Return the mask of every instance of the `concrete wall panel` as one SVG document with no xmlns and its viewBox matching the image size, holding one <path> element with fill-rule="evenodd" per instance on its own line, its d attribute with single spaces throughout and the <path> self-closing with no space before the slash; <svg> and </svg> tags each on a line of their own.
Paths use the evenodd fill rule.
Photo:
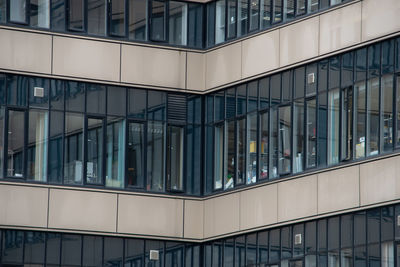
<svg viewBox="0 0 400 267">
<path fill-rule="evenodd" d="M 204 235 L 203 229 L 204 221 L 204 206 L 203 201 L 184 200 L 184 237 L 187 238 L 191 238 L 202 239 Z"/>
<path fill-rule="evenodd" d="M 278 183 L 278 222 L 292 220 L 314 215 L 318 214 L 317 213 L 317 175 L 313 175 L 307 176 L 301 178 Z"/>
<path fill-rule="evenodd" d="M 48 189 L 35 187 L 25 186 L 0 185 L 0 224 L 3 225 L 24 226 L 39 227 L 47 227 L 47 219 Z"/>
<path fill-rule="evenodd" d="M 320 15 L 320 54 L 321 55 L 340 49 L 359 43 L 361 40 L 361 3 L 359 2 L 348 6 Z"/>
<path fill-rule="evenodd" d="M 243 230 L 270 224 L 277 223 L 277 205 L 278 207 L 277 198 L 277 184 L 268 185 L 241 192 L 240 201 L 240 229 Z"/>
<path fill-rule="evenodd" d="M 189 52 L 187 54 L 187 89 L 202 91 L 206 90 L 205 85 L 205 78 L 206 62 L 205 58 L 206 58 L 205 54 L 201 53 L 197 53 Z"/>
<path fill-rule="evenodd" d="M 319 214 L 357 207 L 359 206 L 359 166 L 358 165 L 350 167 L 326 172 L 318 174 L 318 212 Z"/>
<path fill-rule="evenodd" d="M 255 75 L 272 70 L 279 67 L 279 30 L 275 30 L 246 40 L 242 42 L 242 74 L 242 78 L 246 78 Z"/>
<path fill-rule="evenodd" d="M 118 232 L 121 233 L 137 234 L 174 237 L 183 237 L 183 200 L 166 198 L 141 196 L 125 195 L 119 195 L 118 216 Z"/>
<path fill-rule="evenodd" d="M 51 69 L 52 37 L 49 35 L 43 34 L 29 33 L 25 32 L 0 29 L 0 68 L 38 73 L 51 74 Z"/>
<path fill-rule="evenodd" d="M 55 36 L 53 44 L 53 74 L 58 75 L 94 79 L 105 80 L 117 82 L 119 81 L 120 59 L 120 45 L 114 43 L 63 37 Z"/>
<path fill-rule="evenodd" d="M 186 64 L 186 52 L 164 49 L 148 47 L 143 47 L 132 45 L 122 45 L 121 72 L 121 81 L 128 83 L 148 85 L 170 87 L 172 88 L 185 89 Z"/>
<path fill-rule="evenodd" d="M 72 190 L 68 190 L 50 189 L 49 212 L 49 228 L 73 229 L 93 231 L 116 232 L 117 195 L 112 193 L 103 193 Z"/>
</svg>

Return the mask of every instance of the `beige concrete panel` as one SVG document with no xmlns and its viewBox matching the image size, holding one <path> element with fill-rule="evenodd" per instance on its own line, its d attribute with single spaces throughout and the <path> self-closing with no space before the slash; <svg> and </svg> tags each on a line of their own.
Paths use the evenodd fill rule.
<svg viewBox="0 0 400 267">
<path fill-rule="evenodd" d="M 24 226 L 35 227 L 47 227 L 47 223 L 48 189 L 35 187 L 23 186 L 0 185 L 0 224 L 3 225 Z"/>
<path fill-rule="evenodd" d="M 361 40 L 361 3 L 359 2 L 352 5 L 346 6 L 331 12 L 328 12 L 320 16 L 320 55 L 324 54 L 343 48 L 359 43 Z"/>
<path fill-rule="evenodd" d="M 270 224 L 277 223 L 277 184 L 272 184 L 248 190 L 241 192 L 240 201 L 240 230 L 245 230 L 250 228 L 257 227 Z"/>
<path fill-rule="evenodd" d="M 184 203 L 185 210 L 184 211 L 184 237 L 187 238 L 192 238 L 201 239 L 203 238 L 204 218 L 204 206 L 203 201 L 199 201 L 185 200 Z"/>
<path fill-rule="evenodd" d="M 187 89 L 202 91 L 206 90 L 205 89 L 205 78 L 206 80 L 205 73 L 205 58 L 205 54 L 199 53 L 197 53 L 187 52 Z"/>
<path fill-rule="evenodd" d="M 400 30 L 400 21 L 399 17 L 400 11 L 400 0 L 365 0 L 361 2 L 362 4 L 362 41 L 366 41 L 375 38 Z"/>
<path fill-rule="evenodd" d="M 206 54 L 206 88 L 209 89 L 215 87 L 241 79 L 241 47 L 242 43 L 240 41 L 239 43 L 231 44 L 221 48 L 211 51 Z"/>
<path fill-rule="evenodd" d="M 326 172 L 318 174 L 318 212 L 319 214 L 357 207 L 359 206 L 359 166 L 354 166 Z"/>
<path fill-rule="evenodd" d="M 242 66 L 243 78 L 244 78 L 266 72 L 279 67 L 279 30 L 275 30 L 246 40 L 242 42 Z"/>
<path fill-rule="evenodd" d="M 240 196 L 239 192 L 227 195 L 218 197 L 210 199 L 204 201 L 204 237 L 206 238 L 218 235 L 234 232 L 239 230 L 239 210 L 240 202 L 239 200 Z"/>
<path fill-rule="evenodd" d="M 138 234 L 175 237 L 183 237 L 183 200 L 179 199 L 174 199 L 155 197 L 124 195 L 119 195 L 118 216 L 118 232 L 122 233 Z"/>
<path fill-rule="evenodd" d="M 116 231 L 117 195 L 112 193 L 105 193 L 71 190 L 50 189 L 49 212 L 49 228 L 73 229 L 78 230 L 114 232 Z"/>
<path fill-rule="evenodd" d="M 119 82 L 120 58 L 120 44 L 106 42 L 63 37 L 55 36 L 53 46 L 53 74 L 57 75 L 77 77 L 113 81 Z"/>
<path fill-rule="evenodd" d="M 400 156 L 374 161 L 363 164 L 360 165 L 360 200 L 362 206 L 396 199 L 400 197 Z"/>
<path fill-rule="evenodd" d="M 44 34 L 29 33 L 25 32 L 0 29 L 0 68 L 41 73 L 51 74 L 51 63 L 52 41 L 52 36 Z"/>
<path fill-rule="evenodd" d="M 317 175 L 312 175 L 296 179 L 278 183 L 278 222 L 286 221 L 291 220 L 302 218 L 308 216 L 317 215 Z"/>
<path fill-rule="evenodd" d="M 291 64 L 307 59 L 318 56 L 319 30 L 319 17 L 314 17 L 298 23 L 295 23 L 280 29 L 280 67 L 285 66 Z"/>
<path fill-rule="evenodd" d="M 132 45 L 122 45 L 121 82 L 168 87 L 185 89 L 186 62 L 186 52 L 164 49 L 147 47 L 143 47 Z"/>
</svg>

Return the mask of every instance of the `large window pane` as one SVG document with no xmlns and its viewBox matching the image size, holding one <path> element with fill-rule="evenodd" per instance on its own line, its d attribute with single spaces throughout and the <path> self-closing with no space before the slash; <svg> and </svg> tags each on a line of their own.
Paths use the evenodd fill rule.
<svg viewBox="0 0 400 267">
<path fill-rule="evenodd" d="M 282 17 L 283 5 L 282 1 L 284 0 L 273 0 L 273 23 L 277 23 L 282 21 Z"/>
<path fill-rule="evenodd" d="M 48 112 L 39 110 L 30 110 L 29 113 L 28 143 L 27 160 L 27 178 L 31 180 L 39 181 L 43 182 L 47 181 L 47 169 L 48 135 Z"/>
<path fill-rule="evenodd" d="M 214 159 L 213 158 L 215 150 L 214 149 L 214 143 L 213 126 L 207 125 L 205 127 L 205 153 L 204 158 L 205 164 L 204 185 L 204 190 L 205 194 L 210 193 L 212 192 L 214 183 L 213 180 L 214 169 L 213 168 Z"/>
<path fill-rule="evenodd" d="M 151 7 L 150 32 L 150 36 L 151 40 L 156 41 L 164 41 L 165 39 L 165 21 L 166 3 L 162 1 L 152 0 L 154 1 L 151 1 L 152 6 Z"/>
<path fill-rule="evenodd" d="M 11 0 L 13 1 L 9 1 L 9 17 L 10 21 L 20 23 L 26 23 L 27 21 L 26 13 L 27 11 L 27 0 Z"/>
<path fill-rule="evenodd" d="M 215 143 L 214 144 L 214 189 L 221 189 L 222 187 L 223 170 L 224 138 L 224 125 L 218 125 L 214 127 L 214 139 Z"/>
<path fill-rule="evenodd" d="M 107 92 L 107 114 L 111 115 L 120 116 L 125 116 L 126 112 L 126 90 L 124 87 L 110 86 L 109 85 Z"/>
<path fill-rule="evenodd" d="M 65 29 L 65 0 L 51 0 L 51 29 L 57 31 L 64 31 Z"/>
<path fill-rule="evenodd" d="M 78 31 L 83 31 L 84 29 L 84 0 L 68 0 L 69 2 L 69 12 L 68 16 L 69 22 L 68 26 L 69 30 Z"/>
<path fill-rule="evenodd" d="M 139 267 L 143 266 L 144 262 L 144 240 L 136 239 L 125 239 L 125 257 L 124 255 L 125 261 L 125 266 Z"/>
<path fill-rule="evenodd" d="M 168 126 L 168 135 L 167 154 L 168 152 L 167 161 L 167 171 L 169 186 L 168 184 L 170 190 L 183 190 L 183 166 L 184 132 L 184 128 L 176 126 Z"/>
<path fill-rule="evenodd" d="M 137 187 L 143 187 L 144 176 L 143 165 L 144 167 L 143 158 L 144 152 L 143 148 L 144 144 L 144 125 L 140 123 L 129 123 L 128 135 L 127 160 L 127 185 Z"/>
<path fill-rule="evenodd" d="M 103 266 L 122 266 L 123 260 L 124 245 L 123 240 L 122 238 L 110 237 L 105 237 L 104 240 L 104 255 Z"/>
<path fill-rule="evenodd" d="M 10 230 L 4 230 L 3 232 L 2 253 L 1 261 L 3 265 L 11 264 L 7 266 L 11 266 L 16 265 L 22 266 L 23 260 L 23 252 L 24 236 L 24 232 L 20 231 Z"/>
<path fill-rule="evenodd" d="M 352 158 L 353 150 L 353 141 L 352 143 L 353 137 L 353 93 L 352 86 L 341 90 L 341 111 L 342 115 L 341 120 L 341 160 L 349 160 Z"/>
<path fill-rule="evenodd" d="M 56 265 L 58 266 L 60 264 L 61 240 L 61 234 L 57 233 L 47 233 L 46 238 L 46 262 L 47 266 Z"/>
<path fill-rule="evenodd" d="M 82 239 L 82 235 L 67 234 L 63 234 L 62 237 L 62 242 L 61 261 L 61 265 L 68 266 L 81 266 Z"/>
<path fill-rule="evenodd" d="M 129 23 L 128 27 L 129 31 L 129 39 L 134 40 L 139 40 L 143 41 L 147 39 L 147 9 L 146 5 L 147 5 L 146 1 L 138 0 L 129 0 Z"/>
<path fill-rule="evenodd" d="M 271 110 L 270 125 L 271 125 L 270 136 L 269 150 L 270 160 L 269 168 L 270 170 L 269 174 L 269 178 L 276 178 L 278 175 L 278 117 L 277 119 L 278 113 L 278 108 L 274 106 Z"/>
<path fill-rule="evenodd" d="M 125 162 L 124 157 L 125 159 L 125 130 L 126 124 L 124 118 L 113 117 L 109 117 L 107 120 L 106 154 L 106 186 L 111 187 L 116 187 L 120 188 L 124 187 Z M 129 153 L 127 156 L 129 157 Z"/>
<path fill-rule="evenodd" d="M 243 236 L 236 237 L 235 240 L 235 265 L 233 266 L 247 266 L 245 265 L 246 249 L 246 242 L 245 235 L 241 235 Z M 220 266 L 222 265 L 218 265 L 216 266 Z"/>
<path fill-rule="evenodd" d="M 246 119 L 244 118 L 237 121 L 238 132 L 237 141 L 238 158 L 237 159 L 238 164 L 237 169 L 238 167 L 237 173 L 238 175 L 237 180 L 237 184 L 245 183 L 246 179 Z"/>
<path fill-rule="evenodd" d="M 29 83 L 29 78 L 25 76 L 13 75 L 7 75 L 7 104 L 11 105 L 20 106 L 26 106 L 27 104 L 28 93 Z"/>
<path fill-rule="evenodd" d="M 169 1 L 169 43 L 177 45 L 187 45 L 187 20 L 188 8 L 187 3 L 173 1 Z"/>
<path fill-rule="evenodd" d="M 279 170 L 279 174 L 285 174 L 290 173 L 291 169 L 291 129 L 292 125 L 291 118 L 291 110 L 290 106 L 279 107 L 279 143 L 278 147 L 279 155 L 279 165 L 278 163 Z"/>
<path fill-rule="evenodd" d="M 145 117 L 146 112 L 147 94 L 146 90 L 136 89 L 129 89 L 128 91 L 129 97 L 129 101 L 128 116 L 131 117 L 142 119 L 146 118 Z"/>
<path fill-rule="evenodd" d="M 271 22 L 271 1 L 269 0 L 260 0 L 260 28 L 263 29 L 268 28 Z"/>
<path fill-rule="evenodd" d="M 236 30 L 237 10 L 237 0 L 227 0 L 227 17 L 228 15 L 227 21 L 228 25 L 227 30 L 227 37 L 228 39 L 237 37 L 236 36 Z"/>
<path fill-rule="evenodd" d="M 284 12 L 285 20 L 292 20 L 294 18 L 295 14 L 295 1 L 297 0 L 284 0 Z"/>
<path fill-rule="evenodd" d="M 125 36 L 125 0 L 115 0 L 111 1 L 111 11 L 110 30 L 110 34 L 118 36 Z"/>
<path fill-rule="evenodd" d="M 241 36 L 247 34 L 248 22 L 248 5 L 249 0 L 238 0 L 238 34 L 236 35 Z"/>
<path fill-rule="evenodd" d="M 306 106 L 307 107 L 306 114 L 306 150 L 307 156 L 306 161 L 306 165 L 308 168 L 317 166 L 316 165 L 316 160 L 317 140 L 316 129 L 317 131 L 316 124 L 316 101 L 315 99 L 311 99 L 307 101 Z"/>
<path fill-rule="evenodd" d="M 246 183 L 248 184 L 255 183 L 257 180 L 257 149 L 258 145 L 257 138 L 257 113 L 252 113 L 247 116 L 247 152 L 246 157 L 247 155 L 246 163 L 247 161 L 247 178 Z"/>
<path fill-rule="evenodd" d="M 188 3 L 189 14 L 188 29 L 188 41 L 187 45 L 190 47 L 202 48 L 203 46 L 203 12 L 203 4 L 192 3 Z"/>
<path fill-rule="evenodd" d="M 23 177 L 24 148 L 25 118 L 25 112 L 21 111 L 9 110 L 8 113 L 8 130 L 7 163 L 7 176 L 19 177 Z"/>
<path fill-rule="evenodd" d="M 101 184 L 103 179 L 103 139 L 104 133 L 103 124 L 103 120 L 101 119 L 87 118 L 87 126 L 86 143 L 87 151 L 86 174 L 86 182 L 89 184 Z"/>
<path fill-rule="evenodd" d="M 260 139 L 260 147 L 259 145 L 260 153 L 260 164 L 259 162 L 260 168 L 259 179 L 264 179 L 268 178 L 268 158 L 269 152 L 268 154 L 269 133 L 269 114 L 270 113 L 267 112 L 260 114 L 260 130 L 261 134 Z"/>
<path fill-rule="evenodd" d="M 326 92 L 322 93 L 319 93 L 318 100 L 318 129 L 317 133 L 318 139 L 317 150 L 318 148 L 317 155 L 317 160 L 318 166 L 322 166 L 326 165 L 327 161 L 327 113 L 328 115 L 327 109 L 328 111 L 327 102 L 327 96 Z"/>
<path fill-rule="evenodd" d="M 64 158 L 64 183 L 69 184 L 82 184 L 83 166 L 83 128 L 84 122 L 83 115 L 79 114 L 70 113 L 66 113 L 65 117 L 65 121 Z"/>
<path fill-rule="evenodd" d="M 225 165 L 226 170 L 225 189 L 232 188 L 234 187 L 235 176 L 236 170 L 236 148 L 235 143 L 236 145 L 235 138 L 235 121 L 233 120 L 228 122 L 227 123 L 227 157 L 225 161 L 226 167 Z"/>
<path fill-rule="evenodd" d="M 65 107 L 67 111 L 71 111 L 82 112 L 84 111 L 85 101 L 85 85 L 84 83 L 72 82 L 67 82 L 66 84 L 65 97 L 66 98 L 65 103 L 66 101 Z"/>
<path fill-rule="evenodd" d="M 376 78 L 368 80 L 367 91 L 368 92 L 367 99 L 367 137 L 368 135 L 367 144 L 367 156 L 376 155 L 379 153 L 379 99 L 380 101 L 379 92 L 379 78 Z"/>
<path fill-rule="evenodd" d="M 216 2 L 211 2 L 207 4 L 207 46 L 210 47 L 214 45 L 215 43 L 215 25 L 216 13 L 215 15 L 216 7 Z"/>
<path fill-rule="evenodd" d="M 269 233 L 268 231 L 263 231 L 258 233 L 258 262 L 261 264 L 265 263 L 264 264 L 268 262 L 269 246 L 268 247 L 269 241 L 268 239 Z"/>
<path fill-rule="evenodd" d="M 62 167 L 63 163 L 63 142 L 64 120 L 64 112 L 52 111 L 50 114 L 50 123 L 51 125 L 49 133 L 50 138 L 49 147 L 49 171 L 48 178 L 49 182 L 54 183 L 61 183 L 63 175 Z"/>
<path fill-rule="evenodd" d="M 356 158 L 361 158 L 365 156 L 365 143 L 366 139 L 365 135 L 366 115 L 366 89 L 365 82 L 360 82 L 355 84 L 355 97 L 357 112 L 355 119 L 356 130 L 355 137 L 356 148 L 355 155 Z"/>
<path fill-rule="evenodd" d="M 102 36 L 106 35 L 106 23 L 107 1 L 105 0 L 88 0 L 87 4 L 88 22 L 88 26 L 87 30 L 89 34 L 98 35 Z"/>
<path fill-rule="evenodd" d="M 394 267 L 394 249 L 393 242 L 385 242 L 381 244 L 381 256 L 380 254 L 381 260 L 381 266 L 384 267 Z"/>
<path fill-rule="evenodd" d="M 45 28 L 49 28 L 50 22 L 50 0 L 30 0 L 30 22 L 31 26 L 36 27 Z M 11 0 L 14 1 L 16 0 Z"/>
<path fill-rule="evenodd" d="M 269 106 L 269 95 L 270 91 L 269 82 L 269 78 L 264 78 L 259 81 L 259 89 L 260 105 L 260 109 L 263 109 Z"/>
<path fill-rule="evenodd" d="M 393 75 L 389 74 L 382 77 L 381 80 L 382 102 L 381 124 L 382 124 L 380 128 L 382 132 L 381 133 L 381 149 L 386 152 L 392 150 L 393 146 Z"/>
<path fill-rule="evenodd" d="M 294 151 L 293 152 L 293 172 L 295 173 L 303 171 L 304 153 L 304 100 L 299 100 L 294 103 L 294 118 L 293 125 L 294 129 L 293 136 L 293 143 L 294 141 L 293 147 Z"/>
<path fill-rule="evenodd" d="M 328 98 L 328 164 L 334 164 L 338 163 L 339 159 L 339 136 L 340 108 L 339 110 L 340 98 L 339 89 L 336 89 L 329 91 Z"/>
<path fill-rule="evenodd" d="M 101 266 L 102 264 L 103 250 L 103 237 L 99 236 L 94 236 L 86 235 L 84 236 L 83 237 L 83 248 L 82 252 L 83 260 L 82 265 L 85 266 Z"/>
<path fill-rule="evenodd" d="M 165 159 L 164 154 L 165 144 L 164 123 L 152 121 L 148 121 L 147 140 L 147 189 L 153 191 L 164 191 L 164 161 Z"/>
<path fill-rule="evenodd" d="M 234 239 L 232 238 L 225 240 L 224 245 L 224 266 L 233 266 L 234 264 Z"/>
<path fill-rule="evenodd" d="M 255 266 L 257 262 L 257 233 L 252 233 L 254 234 L 248 234 L 246 237 L 246 266 Z"/>
<path fill-rule="evenodd" d="M 202 168 L 201 164 L 198 164 L 202 161 L 201 157 L 202 153 L 201 151 L 202 143 L 198 141 L 201 140 L 201 126 L 193 125 L 188 125 L 187 129 L 187 133 L 186 160 L 187 158 L 186 165 L 186 193 L 189 194 L 200 195 L 200 189 Z"/>
<path fill-rule="evenodd" d="M 215 34 L 215 44 L 217 44 L 225 41 L 225 4 L 226 6 L 225 0 L 218 0 L 216 3 L 216 15 Z"/>
<path fill-rule="evenodd" d="M 106 103 L 106 87 L 101 85 L 93 84 L 89 84 L 87 85 L 86 96 L 86 111 L 87 113 L 98 114 L 105 114 L 106 108 L 105 109 Z"/>
<path fill-rule="evenodd" d="M 166 94 L 165 92 L 155 91 L 149 91 L 148 94 L 148 119 L 153 120 L 165 120 L 166 114 Z"/>
</svg>

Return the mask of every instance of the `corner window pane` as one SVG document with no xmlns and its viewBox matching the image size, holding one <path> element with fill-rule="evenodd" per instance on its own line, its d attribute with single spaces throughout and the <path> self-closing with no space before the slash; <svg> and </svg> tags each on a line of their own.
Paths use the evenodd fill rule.
<svg viewBox="0 0 400 267">
<path fill-rule="evenodd" d="M 49 171 L 48 178 L 49 182 L 54 183 L 61 183 L 63 175 L 62 169 L 63 165 L 63 142 L 64 120 L 64 112 L 52 111 L 50 114 L 50 122 L 51 126 L 49 132 L 50 139 L 49 144 Z"/>
<path fill-rule="evenodd" d="M 382 129 L 381 138 L 382 145 L 381 146 L 382 151 L 391 151 L 393 148 L 393 97 L 394 99 L 393 92 L 393 75 L 389 75 L 382 76 L 381 81 L 382 103 L 381 123 L 384 124 L 379 128 Z"/>
<path fill-rule="evenodd" d="M 64 31 L 65 29 L 65 0 L 51 0 L 51 29 L 57 31 Z"/>
<path fill-rule="evenodd" d="M 187 45 L 187 18 L 188 8 L 187 3 L 171 1 L 169 3 L 169 43 L 177 45 Z"/>
<path fill-rule="evenodd" d="M 129 31 L 129 39 L 134 40 L 139 40 L 143 41 L 147 39 L 147 9 L 146 5 L 147 5 L 146 1 L 138 0 L 130 0 L 129 3 L 129 23 L 128 27 Z"/>
<path fill-rule="evenodd" d="M 248 23 L 248 5 L 249 0 L 238 0 L 238 34 L 236 35 L 241 36 L 247 34 Z"/>
<path fill-rule="evenodd" d="M 226 167 L 225 165 L 226 170 L 225 187 L 225 189 L 232 188 L 234 187 L 235 176 L 236 170 L 236 162 L 235 131 L 235 120 L 227 122 L 227 157 L 225 161 Z"/>
<path fill-rule="evenodd" d="M 215 34 L 215 44 L 218 44 L 225 41 L 225 4 L 226 6 L 225 0 L 218 0 L 216 3 L 216 15 Z"/>
<path fill-rule="evenodd" d="M 227 0 L 227 4 L 228 6 L 227 10 L 228 14 L 227 13 L 228 18 L 227 23 L 228 23 L 227 32 L 227 37 L 228 39 L 237 37 L 236 36 L 236 31 L 237 11 L 237 0 Z"/>
<path fill-rule="evenodd" d="M 61 261 L 61 265 L 68 266 L 81 266 L 81 255 L 82 237 L 81 235 L 67 234 L 63 234 L 62 237 L 62 244 Z"/>
<path fill-rule="evenodd" d="M 192 3 L 188 3 L 189 12 L 188 33 L 188 46 L 191 47 L 202 48 L 203 46 L 203 8 L 203 4 Z"/>
<path fill-rule="evenodd" d="M 260 25 L 261 29 L 264 29 L 270 26 L 271 20 L 271 0 L 260 0 Z"/>
<path fill-rule="evenodd" d="M 112 117 L 108 117 L 107 120 L 106 152 L 106 186 L 109 187 L 124 188 L 125 161 L 125 132 L 126 126 L 124 118 Z"/>
<path fill-rule="evenodd" d="M 87 118 L 87 126 L 86 143 L 87 151 L 86 174 L 86 182 L 89 184 L 101 184 L 103 174 L 102 170 L 103 164 L 103 137 L 104 133 L 103 124 L 103 120 L 99 119 Z"/>
<path fill-rule="evenodd" d="M 238 167 L 237 174 L 238 174 L 237 181 L 238 184 L 244 183 L 246 180 L 246 119 L 244 118 L 237 121 L 238 132 L 237 141 L 238 158 L 237 160 L 238 164 L 237 169 Z"/>
<path fill-rule="evenodd" d="M 260 168 L 259 179 L 264 179 L 268 178 L 268 157 L 269 153 L 268 153 L 269 131 L 269 114 L 270 113 L 267 112 L 260 114 L 260 128 L 261 136 L 260 140 L 261 140 L 259 148 L 260 150 Z"/>
<path fill-rule="evenodd" d="M 151 11 L 150 27 L 151 26 L 150 32 L 150 36 L 151 40 L 156 41 L 164 41 L 165 39 L 165 16 L 166 3 L 162 1 L 158 1 L 154 0 L 150 3 L 152 4 Z"/>
<path fill-rule="evenodd" d="M 69 2 L 69 9 L 68 18 L 69 20 L 68 29 L 74 31 L 84 31 L 84 0 L 68 0 Z"/>
<path fill-rule="evenodd" d="M 66 113 L 65 118 L 64 157 L 64 183 L 69 184 L 82 184 L 83 166 L 83 128 L 84 122 L 83 115 L 79 114 L 70 113 Z"/>
<path fill-rule="evenodd" d="M 30 110 L 29 113 L 28 143 L 27 160 L 27 179 L 36 181 L 47 182 L 47 172 L 48 130 L 48 112 L 40 110 Z"/>
<path fill-rule="evenodd" d="M 218 125 L 214 127 L 214 141 L 215 139 L 214 147 L 214 189 L 220 189 L 222 188 L 223 168 L 223 164 L 224 142 L 224 125 Z"/>
<path fill-rule="evenodd" d="M 246 157 L 247 155 L 246 163 L 247 161 L 247 178 L 246 183 L 248 184 L 255 183 L 257 180 L 257 125 L 257 113 L 252 113 L 247 116 L 247 152 Z"/>
<path fill-rule="evenodd" d="M 339 125 L 340 117 L 339 119 L 340 114 L 339 103 L 340 98 L 339 89 L 334 89 L 336 90 L 329 91 L 328 98 L 328 164 L 332 165 L 338 163 L 339 159 Z"/>
<path fill-rule="evenodd" d="M 31 26 L 35 27 L 44 28 L 49 28 L 50 20 L 50 0 L 30 0 L 30 22 Z"/>
<path fill-rule="evenodd" d="M 379 78 L 374 78 L 367 81 L 367 94 L 368 92 L 367 99 L 367 137 L 368 135 L 367 143 L 367 156 L 376 155 L 379 153 L 379 102 L 380 98 L 379 93 Z"/>
<path fill-rule="evenodd" d="M 294 148 L 293 154 L 294 158 L 293 167 L 293 173 L 303 172 L 304 152 L 304 147 L 303 149 L 304 143 L 304 100 L 299 100 L 294 103 L 294 118 L 293 125 L 294 129 L 293 136 L 293 150 Z"/>
<path fill-rule="evenodd" d="M 125 0 L 114 0 L 112 1 L 111 2 L 111 11 L 110 30 L 110 34 L 112 35 L 121 36 L 125 36 Z"/>
<path fill-rule="evenodd" d="M 105 0 L 88 0 L 87 4 L 88 22 L 88 28 L 87 30 L 89 34 L 104 36 L 106 35 L 106 29 L 107 1 Z"/>
<path fill-rule="evenodd" d="M 143 160 L 144 150 L 143 152 L 144 144 L 144 125 L 140 123 L 129 123 L 128 136 L 127 159 L 127 185 L 137 187 L 143 187 L 144 174 L 143 169 Z"/>
<path fill-rule="evenodd" d="M 11 0 L 13 1 L 9 1 L 9 17 L 11 22 L 22 23 L 27 23 L 27 19 L 26 15 L 27 9 L 27 0 Z"/>
<path fill-rule="evenodd" d="M 167 162 L 167 171 L 169 186 L 169 190 L 183 190 L 183 158 L 184 128 L 175 126 L 169 126 L 168 133 L 168 140 L 167 149 L 168 153 Z"/>
<path fill-rule="evenodd" d="M 292 125 L 291 118 L 291 106 L 285 106 L 283 107 L 279 107 L 279 143 L 278 148 L 279 154 L 279 174 L 285 174 L 290 173 L 291 169 L 291 129 Z"/>
<path fill-rule="evenodd" d="M 19 177 L 23 177 L 23 170 L 24 148 L 25 118 L 25 112 L 21 111 L 9 110 L 8 113 L 8 130 L 7 163 L 8 167 L 7 172 L 7 176 Z"/>
<path fill-rule="evenodd" d="M 165 136 L 164 123 L 152 121 L 148 121 L 147 140 L 147 189 L 153 191 L 164 191 L 164 165 L 165 159 L 164 155 L 165 143 Z"/>
<path fill-rule="evenodd" d="M 211 2 L 207 4 L 207 46 L 210 47 L 214 45 L 215 43 L 215 25 L 216 13 L 215 15 L 216 7 L 216 2 Z"/>
</svg>

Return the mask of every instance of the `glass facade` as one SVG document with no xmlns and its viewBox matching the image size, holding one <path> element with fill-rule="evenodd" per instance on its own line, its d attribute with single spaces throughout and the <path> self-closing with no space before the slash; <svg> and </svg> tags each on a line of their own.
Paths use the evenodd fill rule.
<svg viewBox="0 0 400 267">
<path fill-rule="evenodd" d="M 150 42 L 167 45 L 188 47 L 201 49 L 210 47 L 279 25 L 341 3 L 351 1 L 329 0 L 216 0 L 205 3 L 184 2 L 172 0 L 42 0 L 0 0 L 0 24 L 47 29 L 52 31 L 85 34 L 89 36 L 103 37 L 142 42 Z"/>
</svg>

